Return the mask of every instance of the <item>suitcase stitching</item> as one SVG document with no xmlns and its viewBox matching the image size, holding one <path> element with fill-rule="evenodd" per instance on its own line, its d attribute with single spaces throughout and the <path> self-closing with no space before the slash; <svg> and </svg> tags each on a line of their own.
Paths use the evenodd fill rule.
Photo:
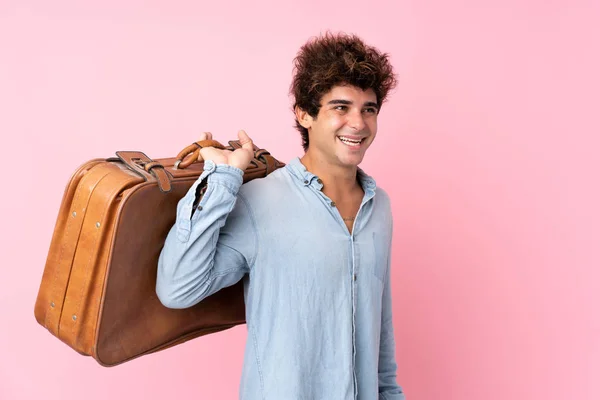
<svg viewBox="0 0 600 400">
<path fill-rule="evenodd" d="M 81 301 L 83 297 L 83 293 L 89 282 L 91 274 L 91 268 L 89 268 L 90 263 L 94 255 L 98 255 L 99 249 L 97 251 L 91 254 L 86 264 L 87 265 L 86 269 L 87 273 L 85 277 L 84 283 L 81 287 L 77 304 L 75 308 L 75 316 L 80 314 Z M 103 220 L 108 209 L 106 208 L 100 218 L 101 224 L 104 227 L 107 222 Z M 98 241 L 101 236 L 102 231 L 98 231 L 95 239 L 93 248 L 95 248 Z M 110 193 L 111 200 L 117 192 L 121 190 L 120 186 L 119 188 Z M 73 324 L 71 332 L 73 334 L 75 334 L 75 329 L 77 326 L 77 324 Z"/>
<path fill-rule="evenodd" d="M 51 296 L 56 296 L 55 292 L 57 288 L 56 285 L 59 274 L 61 262 L 63 258 L 64 252 L 68 242 L 66 239 L 72 228 L 73 224 L 67 215 L 67 229 L 58 259 L 56 263 L 57 267 L 55 273 L 52 286 Z M 62 318 L 62 314 L 64 307 L 65 296 L 68 285 L 69 278 L 67 278 L 67 282 L 65 284 L 65 292 L 61 301 L 60 312 L 58 313 L 56 325 L 56 335 L 58 336 L 59 332 L 60 322 Z M 73 205 L 77 203 L 82 194 L 83 190 L 77 190 L 80 188 L 79 183 L 85 179 L 83 176 L 77 186 L 76 193 L 71 204 Z M 46 313 L 45 321 L 44 322 L 47 329 L 48 327 L 48 318 L 50 313 Z M 108 174 L 108 172 L 100 177 L 95 186 Z M 83 223 L 83 214 L 82 216 L 82 225 Z M 75 248 L 74 250 L 73 257 L 75 254 Z M 74 268 L 72 264 L 70 268 Z M 91 168 L 87 171 L 90 172 Z M 70 278 L 70 271 L 69 276 Z"/>
<path fill-rule="evenodd" d="M 52 284 L 52 290 L 51 294 L 54 295 L 54 289 L 56 288 L 56 284 L 59 274 L 61 261 L 64 253 L 64 250 L 67 244 L 67 239 L 69 235 L 71 228 L 71 224 L 67 215 L 67 230 L 63 239 L 63 244 L 61 248 L 57 262 L 57 267 L 55 271 L 54 278 Z M 48 327 L 48 318 L 50 314 L 47 311 L 44 323 L 47 329 Z M 77 201 L 82 191 L 77 191 L 73 203 Z M 62 313 L 62 304 L 61 306 L 61 310 L 60 314 Z M 58 321 L 60 321 L 60 315 L 59 315 Z M 64 298 L 62 302 L 64 305 Z M 52 298 L 51 301 L 55 301 Z M 57 323 L 57 329 L 59 324 Z"/>
</svg>

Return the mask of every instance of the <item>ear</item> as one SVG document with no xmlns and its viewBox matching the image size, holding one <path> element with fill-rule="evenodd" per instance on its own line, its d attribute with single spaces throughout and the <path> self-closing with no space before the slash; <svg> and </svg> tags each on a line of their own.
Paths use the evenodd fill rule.
<svg viewBox="0 0 600 400">
<path fill-rule="evenodd" d="M 312 116 L 311 116 L 305 111 L 298 106 L 296 106 L 295 109 L 295 114 L 297 119 L 301 126 L 307 129 L 309 129 L 312 125 L 313 120 L 314 120 Z"/>
</svg>

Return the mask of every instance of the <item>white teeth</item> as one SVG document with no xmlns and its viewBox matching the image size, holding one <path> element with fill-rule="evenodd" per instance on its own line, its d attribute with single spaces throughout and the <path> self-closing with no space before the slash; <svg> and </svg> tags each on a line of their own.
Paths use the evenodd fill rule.
<svg viewBox="0 0 600 400">
<path fill-rule="evenodd" d="M 347 138 L 341 137 L 339 137 L 340 140 L 345 143 L 353 145 L 357 145 L 361 143 L 363 141 L 361 140 L 352 140 Z"/>
</svg>

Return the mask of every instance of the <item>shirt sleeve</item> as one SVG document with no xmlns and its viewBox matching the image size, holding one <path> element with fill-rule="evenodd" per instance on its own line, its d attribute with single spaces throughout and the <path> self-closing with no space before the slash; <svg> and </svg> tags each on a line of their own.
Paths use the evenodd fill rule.
<svg viewBox="0 0 600 400">
<path fill-rule="evenodd" d="M 395 358 L 395 344 L 393 323 L 392 310 L 391 281 L 391 232 L 392 228 L 390 222 L 390 242 L 387 260 L 387 267 L 382 298 L 382 308 L 381 329 L 378 372 L 379 380 L 379 400 L 405 400 L 404 392 L 397 382 L 397 366 Z"/>
<path fill-rule="evenodd" d="M 168 308 L 185 308 L 193 306 L 221 289 L 235 284 L 248 272 L 256 256 L 256 229 L 247 200 L 239 192 L 243 179 L 243 170 L 224 164 L 215 165 L 211 160 L 204 163 L 204 171 L 177 205 L 176 222 L 169 232 L 159 258 L 156 288 L 157 297 Z M 205 194 L 194 209 L 197 188 L 205 179 L 207 185 Z"/>
</svg>

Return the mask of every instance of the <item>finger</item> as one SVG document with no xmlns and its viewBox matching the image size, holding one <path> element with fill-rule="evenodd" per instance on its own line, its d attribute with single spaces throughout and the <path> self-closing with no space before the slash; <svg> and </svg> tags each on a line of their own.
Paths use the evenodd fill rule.
<svg viewBox="0 0 600 400">
<path fill-rule="evenodd" d="M 240 130 L 238 133 L 238 137 L 240 141 L 240 143 L 245 150 L 253 151 L 254 149 L 252 140 L 244 130 Z"/>
<path fill-rule="evenodd" d="M 208 138 L 208 134 L 209 136 L 210 132 L 202 132 L 199 136 L 198 142 L 199 141 L 207 140 Z"/>
<path fill-rule="evenodd" d="M 227 157 L 222 150 L 217 149 L 213 147 L 205 147 L 199 150 L 199 152 L 202 160 L 206 161 L 210 160 L 218 164 L 227 162 Z"/>
<path fill-rule="evenodd" d="M 207 140 L 212 140 L 213 138 L 213 136 L 211 132 L 206 132 L 207 136 Z"/>
</svg>

